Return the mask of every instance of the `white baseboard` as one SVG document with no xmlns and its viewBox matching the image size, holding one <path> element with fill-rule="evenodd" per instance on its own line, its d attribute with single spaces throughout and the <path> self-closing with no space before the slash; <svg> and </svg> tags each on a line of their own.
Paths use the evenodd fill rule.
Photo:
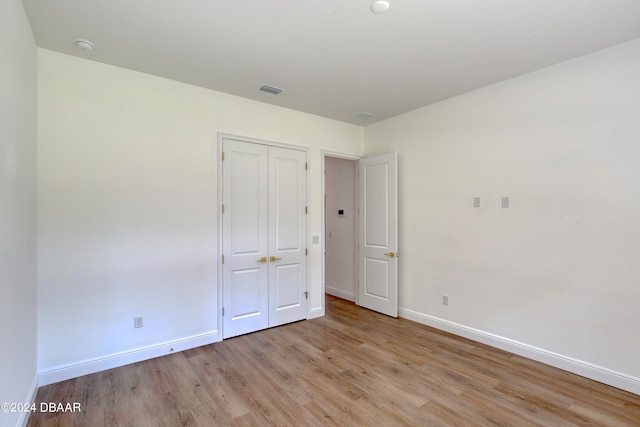
<svg viewBox="0 0 640 427">
<path fill-rule="evenodd" d="M 37 373 L 33 380 L 27 396 L 24 401 L 32 404 L 35 403 L 35 400 L 38 388 L 39 380 Z M 26 427 L 29 418 L 30 412 L 28 411 L 22 411 L 16 425 L 17 426 L 22 427 Z"/>
<path fill-rule="evenodd" d="M 543 363 L 640 395 L 640 379 L 632 376 L 542 349 L 523 343 L 401 307 L 399 311 L 399 316 L 416 322 L 510 352 Z M 34 402 L 38 386 L 43 386 L 66 380 L 141 361 L 218 342 L 220 338 L 218 331 L 211 332 L 142 348 L 135 349 L 40 371 L 34 379 L 26 401 Z M 322 309 L 310 310 L 309 319 L 322 316 Z M 28 414 L 22 414 L 17 426 L 26 426 Z"/>
<path fill-rule="evenodd" d="M 569 357 L 496 335 L 418 312 L 405 308 L 399 308 L 399 315 L 404 318 L 441 330 L 501 349 L 542 363 L 562 369 L 611 386 L 636 394 L 640 394 L 640 378 L 638 378 Z"/>
<path fill-rule="evenodd" d="M 218 331 L 214 331 L 206 333 L 145 347 L 122 352 L 43 370 L 38 372 L 39 385 L 42 386 L 66 380 L 145 360 L 206 345 L 220 341 L 220 336 Z"/>
<path fill-rule="evenodd" d="M 349 292 L 336 288 L 328 286 L 325 286 L 325 292 L 328 294 L 347 300 L 353 302 L 355 301 L 355 294 L 351 292 Z"/>
</svg>

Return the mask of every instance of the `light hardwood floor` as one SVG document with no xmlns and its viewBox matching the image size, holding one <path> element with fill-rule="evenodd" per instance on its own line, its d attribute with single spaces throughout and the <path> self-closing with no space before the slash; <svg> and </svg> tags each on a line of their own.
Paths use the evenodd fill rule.
<svg viewBox="0 0 640 427">
<path fill-rule="evenodd" d="M 218 343 L 42 387 L 37 393 L 37 402 L 81 403 L 82 413 L 32 413 L 28 426 L 246 426 L 250 425 L 305 426 L 569 426 L 573 425 L 640 426 L 640 397 L 518 356 L 464 339 L 403 319 L 394 319 L 357 307 L 351 303 L 328 296 L 326 317 L 291 324 L 231 339 Z"/>
</svg>

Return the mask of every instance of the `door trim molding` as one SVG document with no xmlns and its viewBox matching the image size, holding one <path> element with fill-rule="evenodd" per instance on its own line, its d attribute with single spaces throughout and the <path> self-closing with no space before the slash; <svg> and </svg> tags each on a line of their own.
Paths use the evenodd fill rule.
<svg viewBox="0 0 640 427">
<path fill-rule="evenodd" d="M 277 147 L 286 148 L 309 152 L 310 147 L 306 146 L 288 143 L 285 143 L 269 140 L 244 136 L 235 134 L 219 132 L 218 135 L 218 148 L 221 153 L 222 139 L 231 139 L 251 143 Z"/>
</svg>

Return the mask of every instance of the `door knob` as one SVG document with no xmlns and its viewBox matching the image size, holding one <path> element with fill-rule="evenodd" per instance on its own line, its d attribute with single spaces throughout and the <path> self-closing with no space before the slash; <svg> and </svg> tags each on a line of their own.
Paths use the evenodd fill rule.
<svg viewBox="0 0 640 427">
<path fill-rule="evenodd" d="M 267 257 L 262 257 L 256 261 L 259 263 L 266 263 L 267 261 Z"/>
<path fill-rule="evenodd" d="M 274 262 L 282 259 L 283 258 L 274 257 L 276 256 L 271 256 L 270 259 L 271 262 Z"/>
<path fill-rule="evenodd" d="M 398 256 L 398 254 L 394 252 L 389 252 L 391 253 L 386 253 L 383 255 L 388 256 L 391 258 L 397 258 Z"/>
</svg>

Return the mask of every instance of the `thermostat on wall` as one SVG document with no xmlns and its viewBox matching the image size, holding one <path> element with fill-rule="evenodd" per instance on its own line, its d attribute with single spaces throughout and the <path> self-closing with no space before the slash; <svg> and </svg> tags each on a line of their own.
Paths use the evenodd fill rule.
<svg viewBox="0 0 640 427">
<path fill-rule="evenodd" d="M 338 216 L 345 216 L 345 212 L 344 209 L 339 209 L 338 212 Z"/>
</svg>

